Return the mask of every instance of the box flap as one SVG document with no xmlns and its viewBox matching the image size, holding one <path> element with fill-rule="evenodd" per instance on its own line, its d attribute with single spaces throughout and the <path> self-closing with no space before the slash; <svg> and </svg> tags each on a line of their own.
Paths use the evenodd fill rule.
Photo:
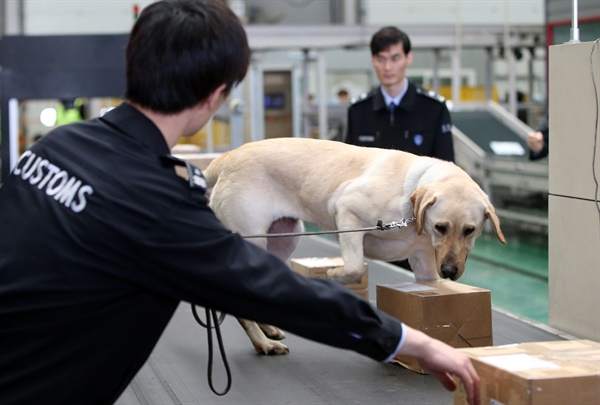
<svg viewBox="0 0 600 405">
<path fill-rule="evenodd" d="M 574 341 L 530 342 L 514 345 L 460 349 L 476 360 L 510 372 L 527 379 L 555 378 L 564 377 L 597 375 L 600 379 L 600 344 L 592 341 L 579 340 Z"/>
<path fill-rule="evenodd" d="M 323 257 L 308 257 L 306 258 L 295 258 L 291 259 L 291 260 L 308 268 L 313 268 L 318 267 L 316 268 L 327 267 L 339 267 L 344 265 L 342 257 L 335 257 L 331 258 Z"/>
</svg>

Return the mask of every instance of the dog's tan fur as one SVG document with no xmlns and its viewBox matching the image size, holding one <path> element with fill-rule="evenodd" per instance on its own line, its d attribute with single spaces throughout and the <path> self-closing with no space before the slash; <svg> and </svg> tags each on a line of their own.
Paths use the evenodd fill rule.
<svg viewBox="0 0 600 405">
<path fill-rule="evenodd" d="M 225 226 L 243 236 L 303 231 L 303 221 L 315 224 L 322 230 L 358 229 L 375 226 L 380 219 L 385 223 L 415 216 L 416 221 L 406 228 L 342 233 L 337 235 L 344 267 L 329 269 L 327 277 L 345 284 L 353 282 L 362 277 L 364 256 L 389 262 L 408 258 L 417 281 L 431 280 L 440 277 L 456 280 L 463 274 L 467 257 L 483 229 L 485 220 L 489 219 L 499 240 L 506 243 L 493 207 L 485 193 L 465 172 L 453 163 L 394 150 L 351 146 L 340 142 L 299 138 L 278 138 L 249 143 L 219 157 L 208 166 L 205 175 L 210 192 L 210 206 Z M 273 339 L 283 339 L 283 332 L 267 325 L 257 326 L 253 321 L 239 320 L 259 353 L 286 353 L 288 348 Z M 248 239 L 287 261 L 297 245 L 299 237 Z M 266 338 L 261 329 L 272 338 Z"/>
</svg>

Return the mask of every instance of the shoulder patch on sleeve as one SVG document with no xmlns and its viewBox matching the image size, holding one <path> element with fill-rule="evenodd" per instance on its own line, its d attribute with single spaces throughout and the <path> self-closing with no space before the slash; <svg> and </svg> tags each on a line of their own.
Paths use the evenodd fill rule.
<svg viewBox="0 0 600 405">
<path fill-rule="evenodd" d="M 351 104 L 355 104 L 356 103 L 364 100 L 368 97 L 368 93 L 364 92 L 357 96 L 352 98 L 351 100 Z"/>
<path fill-rule="evenodd" d="M 417 94 L 430 98 L 442 103 L 446 101 L 446 99 L 442 96 L 438 94 L 431 90 L 429 90 L 419 87 L 417 87 Z"/>
<path fill-rule="evenodd" d="M 177 167 L 184 167 L 186 171 L 179 171 L 178 174 L 181 178 L 182 177 L 188 181 L 188 184 L 191 189 L 197 189 L 205 193 L 207 187 L 205 179 L 200 169 L 189 162 L 178 158 L 172 155 L 168 154 L 161 157 L 167 163 Z"/>
</svg>

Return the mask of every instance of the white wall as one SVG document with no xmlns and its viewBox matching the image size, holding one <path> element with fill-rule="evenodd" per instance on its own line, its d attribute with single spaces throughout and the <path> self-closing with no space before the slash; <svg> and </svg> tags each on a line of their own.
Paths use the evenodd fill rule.
<svg viewBox="0 0 600 405">
<path fill-rule="evenodd" d="M 480 24 L 543 24 L 545 17 L 544 0 L 363 0 L 364 23 L 375 25 L 453 24 L 459 21 L 464 25 Z M 29 35 L 127 33 L 134 22 L 133 7 L 137 4 L 141 9 L 154 1 L 151 0 L 23 0 L 24 22 L 23 33 Z M 327 24 L 323 17 L 329 17 L 328 8 L 323 7 L 324 0 L 319 0 L 310 7 L 299 7 L 303 2 L 285 3 L 281 0 L 247 0 L 247 11 L 250 6 L 260 6 L 273 14 L 290 13 L 290 16 L 284 16 L 283 20 L 298 24 Z M 18 18 L 16 0 L 11 0 L 7 3 L 7 29 L 16 33 L 14 25 Z M 321 10 L 318 14 L 311 16 L 310 12 L 315 9 Z"/>
<path fill-rule="evenodd" d="M 549 325 L 577 337 L 600 341 L 600 198 L 595 180 L 600 176 L 600 151 L 597 146 L 600 135 L 597 104 L 600 86 L 600 43 L 584 42 L 576 44 L 551 45 L 549 52 L 550 59 L 549 70 L 550 83 L 549 114 L 549 265 Z"/>
<path fill-rule="evenodd" d="M 502 24 L 506 21 L 513 24 L 544 24 L 545 14 L 544 0 L 404 0 L 364 0 L 365 23 L 374 25 L 387 24 L 395 25 L 414 24 L 452 24 L 458 21 L 465 25 L 492 24 Z"/>
<path fill-rule="evenodd" d="M 140 9 L 154 2 L 153 0 L 138 0 L 134 1 L 124 0 L 24 0 L 24 17 L 23 35 L 51 35 L 128 33 L 134 22 L 134 5 L 138 5 Z M 9 21 L 17 17 L 7 15 Z"/>
</svg>

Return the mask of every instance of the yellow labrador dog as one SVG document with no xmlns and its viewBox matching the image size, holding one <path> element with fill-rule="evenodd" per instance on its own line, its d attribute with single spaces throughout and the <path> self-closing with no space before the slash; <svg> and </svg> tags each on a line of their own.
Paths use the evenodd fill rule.
<svg viewBox="0 0 600 405">
<path fill-rule="evenodd" d="M 322 230 L 349 230 L 374 227 L 380 219 L 384 223 L 415 217 L 415 221 L 406 228 L 352 232 L 338 234 L 343 267 L 329 269 L 327 277 L 345 284 L 359 280 L 364 271 L 364 256 L 389 262 L 408 259 L 417 281 L 433 280 L 439 277 L 456 280 L 463 274 L 467 257 L 483 229 L 485 221 L 489 219 L 499 240 L 506 243 L 497 216 L 487 196 L 468 174 L 453 163 L 400 151 L 352 146 L 340 142 L 301 138 L 277 138 L 248 143 L 217 158 L 207 168 L 205 175 L 210 192 L 210 206 L 226 227 L 244 236 L 304 231 L 303 221 L 315 224 Z M 272 354 L 287 353 L 287 347 L 273 340 L 284 338 L 283 333 L 275 328 L 245 320 L 239 320 L 259 353 Z M 284 260 L 289 258 L 299 242 L 299 237 L 249 239 Z"/>
</svg>

